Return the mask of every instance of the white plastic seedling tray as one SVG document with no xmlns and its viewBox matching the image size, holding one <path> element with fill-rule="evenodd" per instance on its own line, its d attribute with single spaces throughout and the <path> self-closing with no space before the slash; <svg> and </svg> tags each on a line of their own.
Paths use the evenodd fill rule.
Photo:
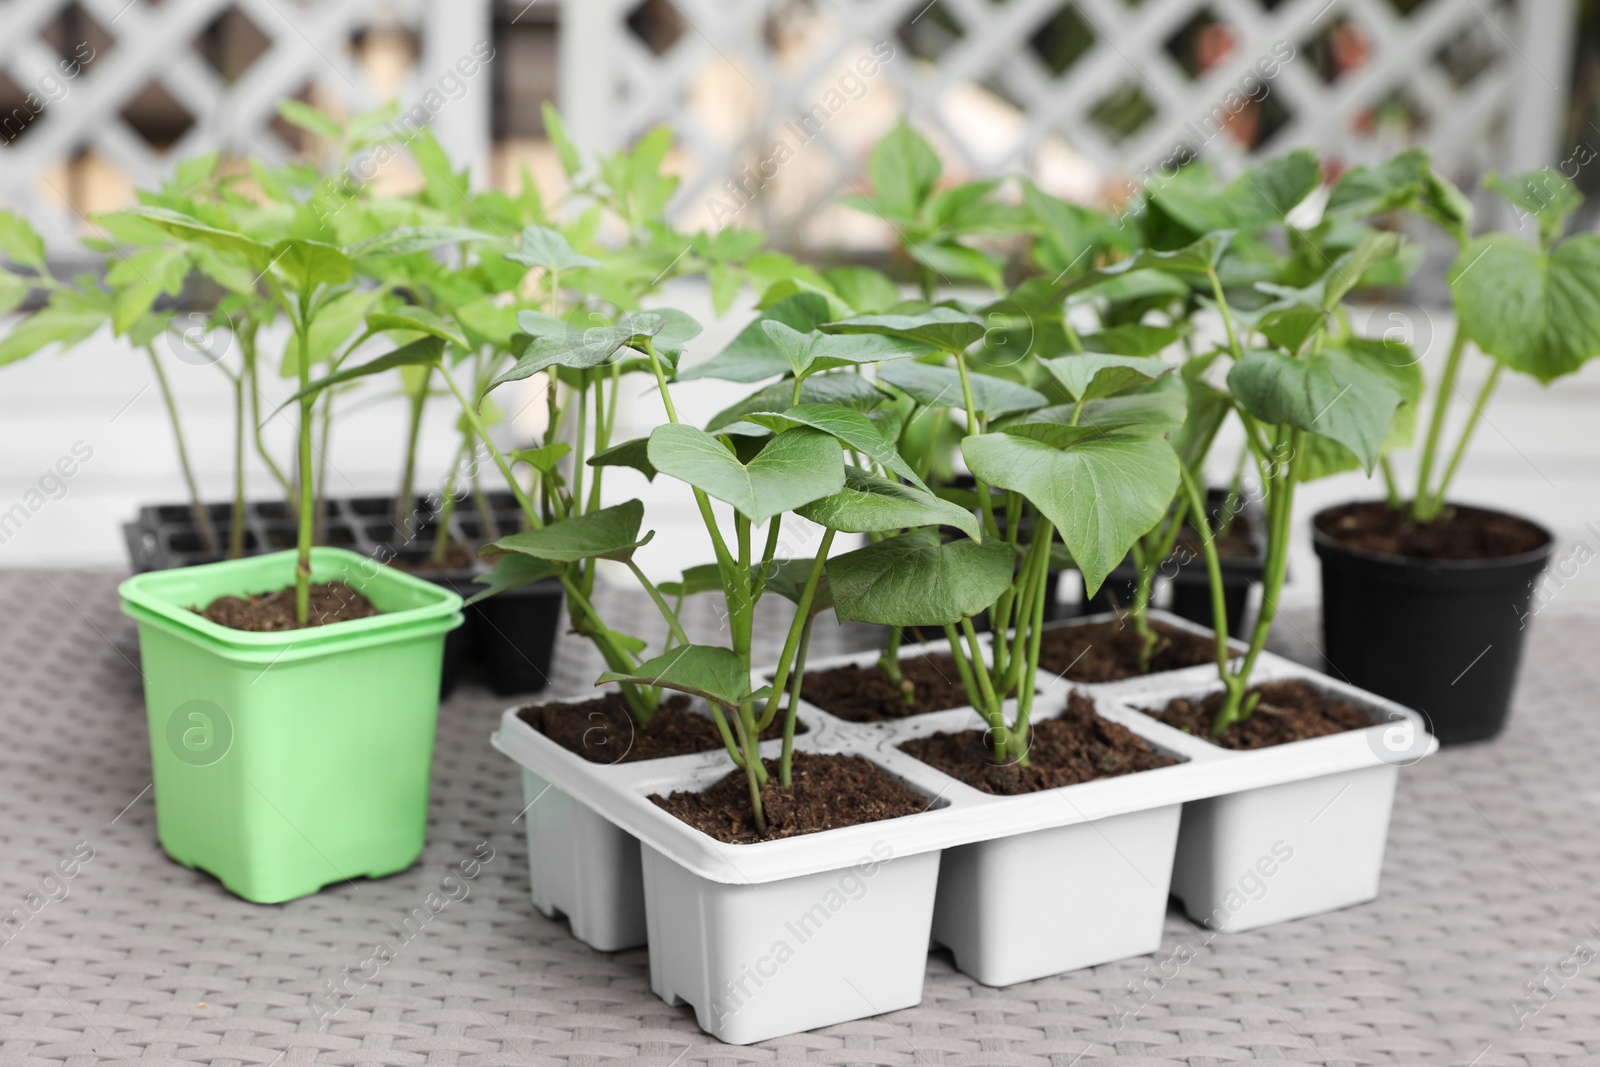
<svg viewBox="0 0 1600 1067">
<path fill-rule="evenodd" d="M 599 949 L 651 942 L 653 988 L 668 1002 L 690 1001 L 703 1028 L 727 1041 L 748 1042 L 906 1006 L 920 998 L 921 959 L 905 947 L 935 937 L 955 951 L 958 965 L 985 982 L 1000 985 L 1156 950 L 1169 884 L 1193 916 L 1220 929 L 1242 929 L 1368 900 L 1375 895 L 1397 768 L 1436 748 L 1416 714 L 1276 656 L 1262 656 L 1255 681 L 1302 677 L 1369 710 L 1372 728 L 1250 752 L 1233 752 L 1166 726 L 1137 709 L 1158 709 L 1174 696 L 1200 697 L 1218 685 L 1212 665 L 1104 685 L 1079 685 L 1105 718 L 1122 724 L 1180 762 L 1169 767 L 1013 797 L 984 794 L 899 750 L 904 741 L 932 733 L 984 728 L 970 706 L 882 723 L 850 724 L 803 702 L 796 713 L 810 731 L 795 738 L 798 752 L 859 754 L 928 799 L 924 811 L 901 818 L 758 844 L 726 845 L 681 822 L 647 799 L 653 794 L 704 788 L 733 769 L 724 750 L 638 763 L 594 764 L 554 743 L 507 710 L 492 744 L 524 767 L 535 900 L 547 913 L 568 912 L 576 934 Z M 1065 919 L 1049 930 L 1014 922 L 1015 933 L 985 918 L 1008 912 L 1016 899 L 1056 900 Z M 847 904 L 852 919 L 829 924 L 829 935 L 787 955 L 776 948 L 800 939 L 793 924 L 801 913 L 839 916 Z M 1040 672 L 1034 719 L 1058 715 L 1073 684 Z M 877 991 L 839 995 L 836 975 L 859 975 Z M 809 670 L 875 660 L 872 652 L 812 663 Z M 1031 875 L 1034 885 L 1019 898 L 1015 879 Z M 551 872 L 564 864 L 594 877 Z M 897 872 L 870 883 L 860 872 Z M 776 756 L 780 742 L 762 744 L 763 756 Z M 862 903 L 842 887 L 864 885 Z M 902 648 L 907 657 L 942 645 Z M 1198 629 L 1158 612 L 1163 622 Z M 540 812 L 547 793 L 559 800 Z"/>
</svg>

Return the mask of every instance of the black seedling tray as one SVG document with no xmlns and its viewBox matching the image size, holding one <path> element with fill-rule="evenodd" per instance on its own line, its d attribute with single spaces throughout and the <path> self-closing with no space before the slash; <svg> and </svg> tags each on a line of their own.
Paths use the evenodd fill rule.
<svg viewBox="0 0 1600 1067">
<path fill-rule="evenodd" d="M 465 610 L 466 623 L 447 635 L 441 689 L 447 696 L 469 663 L 478 666 L 483 681 L 498 695 L 538 692 L 545 687 L 563 615 L 561 582 L 552 579 L 500 594 Z M 392 563 L 467 598 L 483 590 L 473 580 L 488 571 L 488 565 L 475 561 L 465 568 L 427 569 L 440 516 L 420 497 L 406 520 L 395 519 L 393 497 L 357 497 L 325 500 L 319 544 L 344 547 L 381 562 Z M 232 518 L 232 504 L 216 503 L 204 505 L 222 549 L 208 552 L 189 506 L 168 504 L 142 507 L 136 520 L 123 526 L 132 569 L 137 573 L 210 563 L 225 559 Z M 296 547 L 298 525 L 283 501 L 258 501 L 245 504 L 244 554 L 262 554 Z M 477 546 L 491 539 L 470 499 L 458 500 L 450 521 L 451 539 Z M 497 533 L 514 533 L 521 525 L 521 511 L 509 492 L 488 494 Z"/>
</svg>

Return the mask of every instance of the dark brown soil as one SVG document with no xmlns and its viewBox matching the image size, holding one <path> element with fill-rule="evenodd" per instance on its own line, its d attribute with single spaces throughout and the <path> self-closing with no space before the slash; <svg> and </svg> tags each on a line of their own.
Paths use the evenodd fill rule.
<svg viewBox="0 0 1600 1067">
<path fill-rule="evenodd" d="M 411 573 L 423 574 L 470 569 L 474 566 L 477 560 L 475 549 L 470 543 L 462 541 L 452 541 L 448 547 L 445 560 L 437 563 L 430 552 L 425 558 L 397 558 L 389 564 L 399 569 Z"/>
<path fill-rule="evenodd" d="M 1088 683 L 1109 682 L 1139 676 L 1138 661 L 1142 640 L 1127 622 L 1114 620 L 1095 624 L 1066 625 L 1046 630 L 1041 640 L 1040 668 L 1073 682 Z M 1158 638 L 1149 673 L 1156 673 L 1215 662 L 1215 643 L 1213 638 L 1155 622 L 1151 625 Z"/>
<path fill-rule="evenodd" d="M 887 721 L 968 705 L 970 701 L 952 657 L 947 654 L 906 657 L 900 661 L 902 677 L 913 685 L 913 699 L 909 703 L 875 664 L 841 667 L 806 673 L 802 687 L 802 698 L 815 706 L 848 721 L 857 722 Z"/>
<path fill-rule="evenodd" d="M 1183 698 L 1173 700 L 1163 710 L 1143 709 L 1145 713 L 1169 725 L 1229 749 L 1249 750 L 1366 728 L 1375 722 L 1369 714 L 1353 704 L 1321 692 L 1301 679 L 1263 684 L 1251 689 L 1262 694 L 1249 718 L 1230 727 L 1219 737 L 1210 737 L 1210 729 L 1214 716 L 1224 697 L 1220 692 L 1198 702 Z"/>
<path fill-rule="evenodd" d="M 613 692 L 580 704 L 529 705 L 519 710 L 518 717 L 563 747 L 594 763 L 611 764 L 664 758 L 724 748 L 724 744 L 713 720 L 689 709 L 689 697 L 679 695 L 668 698 L 646 726 L 637 725 L 620 694 Z M 761 736 L 761 740 L 781 739 L 783 724 L 780 717 Z M 796 735 L 806 733 L 805 723 L 796 721 Z"/>
<path fill-rule="evenodd" d="M 1435 521 L 1425 524 L 1414 523 L 1405 513 L 1379 501 L 1335 507 L 1316 516 L 1317 529 L 1346 547 L 1395 556 L 1435 560 L 1487 560 L 1519 555 L 1542 547 L 1548 541 L 1545 533 L 1533 524 L 1507 513 L 1464 506 L 1449 508 Z"/>
<path fill-rule="evenodd" d="M 862 756 L 796 752 L 793 759 L 792 787 L 786 791 L 778 785 L 778 761 L 765 761 L 771 778 L 762 789 L 762 800 L 769 827 L 765 833 L 756 830 L 746 772 L 737 768 L 701 792 L 681 791 L 666 796 L 652 795 L 650 800 L 679 819 L 722 842 L 743 844 L 785 838 L 920 813 L 930 806 L 926 798 L 896 781 Z"/>
<path fill-rule="evenodd" d="M 294 586 L 282 590 L 242 598 L 229 595 L 220 597 L 198 612 L 210 621 L 237 630 L 256 632 L 278 632 L 301 628 L 296 620 Z M 342 581 L 311 585 L 307 628 L 370 617 L 381 613 L 364 595 Z"/>
<path fill-rule="evenodd" d="M 994 764 L 989 732 L 982 730 L 936 734 L 906 742 L 899 747 L 908 754 L 984 792 L 999 795 L 1016 795 L 1169 766 L 1178 762 L 1152 750 L 1144 740 L 1122 726 L 1099 717 L 1088 698 L 1075 691 L 1069 695 L 1067 706 L 1059 717 L 1036 722 L 1031 727 L 1027 766 L 1016 763 Z"/>
</svg>

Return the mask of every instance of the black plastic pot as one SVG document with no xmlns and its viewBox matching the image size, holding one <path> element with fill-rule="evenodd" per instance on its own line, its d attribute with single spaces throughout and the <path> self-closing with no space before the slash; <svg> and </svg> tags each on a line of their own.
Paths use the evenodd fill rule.
<svg viewBox="0 0 1600 1067">
<path fill-rule="evenodd" d="M 1546 567 L 1555 539 L 1542 527 L 1546 540 L 1540 548 L 1515 556 L 1484 560 L 1431 560 L 1383 554 L 1347 547 L 1318 528 L 1313 518 L 1313 545 L 1321 561 L 1324 653 L 1328 673 L 1424 713 L 1443 744 L 1483 740 L 1496 736 L 1505 725 L 1521 659 L 1533 582 Z"/>
<path fill-rule="evenodd" d="M 466 609 L 466 623 L 446 636 L 441 692 L 448 696 L 469 663 L 479 667 L 484 682 L 499 695 L 543 690 L 563 617 L 561 582 L 551 579 L 502 594 Z M 364 497 L 326 500 L 321 543 L 346 547 L 384 563 L 396 563 L 420 577 L 468 598 L 483 589 L 473 581 L 488 569 L 476 561 L 465 567 L 433 570 L 427 567 L 439 516 L 420 498 L 406 520 L 395 520 L 393 497 Z M 142 508 L 136 521 L 123 526 L 131 567 L 137 573 L 196 565 L 226 559 L 226 551 L 207 551 L 188 505 L 159 505 Z M 244 554 L 253 555 L 295 547 L 298 527 L 283 501 L 247 502 L 245 514 Z M 462 500 L 451 515 L 452 538 L 476 545 L 488 539 L 470 502 Z M 497 533 L 515 532 L 521 521 L 511 494 L 489 494 Z M 231 526 L 231 504 L 207 504 L 207 514 L 221 543 L 226 547 Z"/>
</svg>

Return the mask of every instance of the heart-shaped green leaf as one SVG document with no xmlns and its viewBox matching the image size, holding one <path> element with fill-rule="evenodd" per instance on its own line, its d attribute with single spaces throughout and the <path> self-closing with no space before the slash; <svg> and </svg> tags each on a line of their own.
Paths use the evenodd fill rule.
<svg viewBox="0 0 1600 1067">
<path fill-rule="evenodd" d="M 649 438 L 636 438 L 619 444 L 597 453 L 587 460 L 587 465 L 596 467 L 611 466 L 624 466 L 639 470 L 652 482 L 658 471 L 650 462 L 648 456 Z"/>
<path fill-rule="evenodd" d="M 827 567 L 837 618 L 900 627 L 949 625 L 988 609 L 1012 583 L 1016 554 L 1010 545 L 996 541 L 981 543 L 967 539 L 942 544 L 937 531 L 922 527 L 828 560 Z"/>
<path fill-rule="evenodd" d="M 562 271 L 600 266 L 600 261 L 576 252 L 561 233 L 547 226 L 527 226 L 522 233 L 518 251 L 507 254 L 505 258 L 526 266 L 541 268 L 552 271 Z"/>
<path fill-rule="evenodd" d="M 1154 356 L 1177 341 L 1180 335 L 1178 330 L 1172 327 L 1154 326 L 1139 324 L 1130 324 L 1110 328 L 1082 337 L 1082 344 L 1088 352 L 1140 357 Z"/>
<path fill-rule="evenodd" d="M 840 490 L 844 483 L 843 456 L 839 442 L 830 434 L 804 426 L 774 435 L 747 464 L 709 433 L 688 425 L 668 423 L 657 427 L 650 436 L 648 459 L 659 471 L 677 478 L 730 505 L 753 522 L 760 522 Z"/>
<path fill-rule="evenodd" d="M 1142 387 L 1174 370 L 1174 366 L 1157 358 L 1085 353 L 1043 361 L 1044 366 L 1075 400 L 1108 397 Z"/>
<path fill-rule="evenodd" d="M 1369 474 L 1372 470 L 1401 397 L 1379 372 L 1343 352 L 1327 349 L 1299 359 L 1276 351 L 1248 350 L 1228 374 L 1228 386 L 1235 399 L 1249 413 L 1269 424 L 1284 424 L 1337 441 L 1355 454 Z"/>
<path fill-rule="evenodd" d="M 567 333 L 557 336 L 533 337 L 515 365 L 495 378 L 486 389 L 486 393 L 507 382 L 521 380 L 553 366 L 587 369 L 606 363 L 637 334 L 632 322 L 606 326 L 596 326 L 579 333 Z"/>
<path fill-rule="evenodd" d="M 918 362 L 887 364 L 878 371 L 878 380 L 904 392 L 926 407 L 964 407 L 964 395 L 959 371 L 954 368 L 935 366 Z M 1044 395 L 1026 386 L 990 375 L 969 372 L 968 378 L 978 416 L 982 418 L 991 418 L 1044 406 L 1048 401 Z"/>
<path fill-rule="evenodd" d="M 859 333 L 872 333 L 899 338 L 947 352 L 961 352 L 983 336 L 986 328 L 981 320 L 970 314 L 947 307 L 934 307 L 915 315 L 893 314 L 867 315 L 825 324 L 821 327 L 825 332 L 842 334 Z"/>
<path fill-rule="evenodd" d="M 750 672 L 743 660 L 729 649 L 714 646 L 686 645 L 674 649 L 639 665 L 630 672 L 606 672 L 597 679 L 596 685 L 618 682 L 659 687 L 698 696 L 726 708 L 738 707 L 761 696 L 769 687 L 752 692 L 750 685 Z"/>
<path fill-rule="evenodd" d="M 643 504 L 637 500 L 630 501 L 547 525 L 541 528 L 523 531 L 500 538 L 480 549 L 479 556 L 510 552 L 560 562 L 570 562 L 590 558 L 599 558 L 626 561 L 632 557 L 634 550 L 650 541 L 655 531 L 646 532 L 642 538 L 639 532 L 643 517 Z"/>
<path fill-rule="evenodd" d="M 887 396 L 863 376 L 853 373 L 812 374 L 801 385 L 800 404 L 838 404 L 865 412 L 887 400 Z M 718 413 L 707 424 L 707 431 L 718 432 L 754 412 L 781 411 L 789 407 L 793 394 L 793 381 L 781 381 L 758 391 Z"/>
<path fill-rule="evenodd" d="M 1141 390 L 1121 395 L 1087 400 L 1081 404 L 1055 405 L 1030 412 L 1020 418 L 1017 423 L 1052 423 L 1060 425 L 1074 425 L 1106 432 L 1117 430 L 1159 435 L 1172 432 L 1185 422 L 1187 400 L 1184 387 L 1169 376 Z"/>
<path fill-rule="evenodd" d="M 476 593 L 465 601 L 465 605 L 471 605 L 495 595 L 555 576 L 563 570 L 561 563 L 520 554 L 510 553 L 497 559 L 488 573 L 474 579 L 474 583 L 487 586 L 483 591 Z"/>
<path fill-rule="evenodd" d="M 712 378 L 742 382 L 754 382 L 787 373 L 790 367 L 783 353 L 766 334 L 763 324 L 768 321 L 780 323 L 802 333 L 808 332 L 830 320 L 832 313 L 827 297 L 820 293 L 806 291 L 785 298 L 764 311 L 759 318 L 747 325 L 723 350 L 704 362 L 684 370 L 677 375 L 678 380 Z"/>
<path fill-rule="evenodd" d="M 1548 382 L 1572 372 L 1600 351 L 1600 237 L 1585 234 L 1562 241 L 1546 252 L 1506 233 L 1478 238 L 1462 251 L 1448 277 L 1462 329 L 1477 346 L 1509 368 Z"/>
<path fill-rule="evenodd" d="M 1134 542 L 1164 517 L 1173 499 L 1179 482 L 1177 458 L 1165 438 L 1139 434 L 1106 433 L 1082 428 L 1024 423 L 1002 432 L 966 437 L 961 452 L 975 477 L 988 484 L 1021 493 L 1054 524 L 1080 570 L 1089 596 L 1094 595 L 1107 575 L 1124 559 Z"/>
<path fill-rule="evenodd" d="M 1091 289 L 1098 290 L 1101 286 L 1124 279 L 1136 272 L 1157 271 L 1190 279 L 1205 279 L 1216 269 L 1233 236 L 1233 230 L 1224 230 L 1207 234 L 1184 248 L 1171 251 L 1158 251 L 1143 247 L 1130 256 L 1110 266 L 1089 272 L 1065 287 L 1062 292 L 1069 294 Z"/>
<path fill-rule="evenodd" d="M 841 404 L 802 404 L 779 412 L 751 413 L 745 418 L 780 433 L 796 425 L 809 426 L 832 435 L 845 445 L 920 487 L 927 488 L 910 466 L 898 453 L 894 441 L 887 439 L 878 425 L 859 411 Z"/>
<path fill-rule="evenodd" d="M 838 492 L 796 509 L 796 513 L 818 524 L 846 533 L 878 533 L 924 526 L 946 525 L 960 529 L 974 540 L 981 540 L 981 528 L 973 512 L 922 489 L 887 479 L 848 465 L 845 469 L 845 487 Z"/>
<path fill-rule="evenodd" d="M 815 359 L 814 350 L 816 340 L 824 335 L 798 331 L 776 320 L 767 320 L 760 323 L 762 330 L 775 347 L 780 351 L 794 376 L 801 377 L 810 369 Z"/>
</svg>

